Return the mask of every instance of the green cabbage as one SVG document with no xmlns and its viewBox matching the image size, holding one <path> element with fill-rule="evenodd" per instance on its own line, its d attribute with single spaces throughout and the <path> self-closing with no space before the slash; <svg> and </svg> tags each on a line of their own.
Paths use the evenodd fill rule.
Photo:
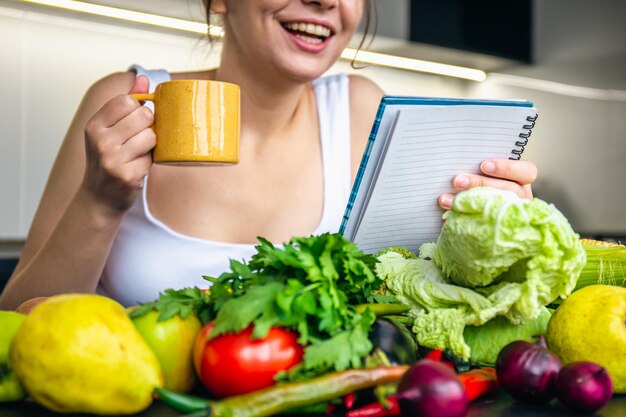
<svg viewBox="0 0 626 417">
<path fill-rule="evenodd" d="M 523 340 L 531 342 L 537 342 L 536 336 L 545 336 L 547 330 L 547 326 L 552 313 L 545 307 L 540 310 L 540 314 L 536 318 L 517 325 L 513 324 L 503 316 L 498 316 L 491 320 L 480 326 L 469 326 L 465 327 L 464 336 L 465 341 L 471 350 L 470 362 L 474 365 L 485 366 L 495 366 L 497 357 L 499 353 L 505 346 L 514 341 L 519 340 Z"/>
<path fill-rule="evenodd" d="M 397 300 L 412 307 L 408 315 L 414 318 L 413 330 L 419 343 L 425 347 L 447 349 L 466 360 L 470 359 L 470 347 L 464 342 L 463 332 L 466 325 L 479 326 L 498 316 L 506 317 L 514 325 L 536 318 L 545 306 L 559 297 L 563 298 L 570 294 L 586 261 L 586 255 L 577 235 L 572 229 L 567 220 L 554 206 L 539 199 L 523 200 L 512 192 L 487 188 L 475 188 L 456 195 L 451 211 L 444 214 L 445 221 L 437 243 L 422 244 L 419 259 L 405 259 L 396 253 L 390 252 L 380 256 L 375 270 Z"/>
</svg>

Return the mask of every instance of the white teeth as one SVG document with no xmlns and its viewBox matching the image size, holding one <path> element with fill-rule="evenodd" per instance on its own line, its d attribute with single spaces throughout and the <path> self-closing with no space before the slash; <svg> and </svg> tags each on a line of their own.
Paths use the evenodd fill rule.
<svg viewBox="0 0 626 417">
<path fill-rule="evenodd" d="M 321 25 L 314 24 L 310 23 L 287 23 L 284 25 L 287 29 L 295 31 L 303 32 L 311 35 L 323 37 L 329 37 L 331 34 L 331 30 L 328 28 Z"/>
</svg>

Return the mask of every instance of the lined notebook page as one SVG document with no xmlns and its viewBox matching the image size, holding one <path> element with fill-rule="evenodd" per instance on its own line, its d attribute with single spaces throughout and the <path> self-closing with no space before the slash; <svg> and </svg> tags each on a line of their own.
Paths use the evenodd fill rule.
<svg viewBox="0 0 626 417">
<path fill-rule="evenodd" d="M 440 194 L 454 191 L 450 184 L 453 176 L 461 172 L 479 173 L 479 164 L 487 158 L 510 158 L 521 133 L 528 133 L 526 117 L 535 117 L 536 109 L 524 107 L 479 105 L 475 106 L 416 106 L 399 110 L 393 127 L 389 131 L 382 157 L 378 162 L 372 183 L 367 193 L 356 224 L 356 231 L 353 240 L 363 252 L 372 253 L 390 246 L 404 246 L 416 252 L 423 242 L 435 242 L 441 230 L 443 210 L 436 203 Z"/>
</svg>

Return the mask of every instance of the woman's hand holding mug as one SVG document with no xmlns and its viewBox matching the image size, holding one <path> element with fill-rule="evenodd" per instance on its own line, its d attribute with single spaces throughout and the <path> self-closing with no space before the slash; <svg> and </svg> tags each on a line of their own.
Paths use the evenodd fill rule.
<svg viewBox="0 0 626 417">
<path fill-rule="evenodd" d="M 142 106 L 139 101 L 129 95 L 119 95 L 104 104 L 87 123 L 85 129 L 86 155 L 86 169 L 83 184 L 84 188 L 106 207 L 114 211 L 125 211 L 131 206 L 152 164 L 151 152 L 156 143 L 156 136 L 152 126 L 154 119 L 153 113 L 147 108 Z M 149 83 L 148 78 L 140 76 L 135 81 L 130 93 L 143 93 L 148 91 Z"/>
<path fill-rule="evenodd" d="M 107 102 L 88 122 L 85 130 L 87 157 L 87 166 L 84 185 L 97 199 L 115 211 L 125 211 L 132 205 L 153 163 L 194 165 L 235 164 L 239 160 L 240 92 L 238 85 L 216 81 L 198 80 L 184 80 L 168 81 L 157 85 L 154 94 L 148 94 L 149 83 L 146 77 L 138 76 L 129 95 L 120 95 Z M 154 101 L 155 113 L 140 104 L 144 100 Z"/>
</svg>

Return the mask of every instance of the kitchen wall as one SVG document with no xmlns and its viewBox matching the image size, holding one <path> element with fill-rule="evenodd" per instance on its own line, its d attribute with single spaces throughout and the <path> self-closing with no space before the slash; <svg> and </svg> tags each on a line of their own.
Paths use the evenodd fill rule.
<svg viewBox="0 0 626 417">
<path fill-rule="evenodd" d="M 625 25 L 617 25 L 626 4 L 623 0 L 537 0 L 538 26 L 541 47 L 537 50 L 539 65 L 529 66 L 505 63 L 484 83 L 467 82 L 445 77 L 372 67 L 357 71 L 376 81 L 390 94 L 526 98 L 535 102 L 540 110 L 540 118 L 525 156 L 540 165 L 541 177 L 536 186 L 537 194 L 561 207 L 581 233 L 626 236 L 626 134 Z M 123 71 L 134 62 L 149 68 L 192 69 L 216 65 L 220 45 L 212 46 L 199 37 L 127 24 L 114 24 L 107 20 L 62 12 L 51 12 L 41 7 L 27 7 L 16 1 L 0 0 L 0 86 L 2 93 L 0 104 L 0 240 L 19 240 L 25 237 L 59 145 L 83 93 L 94 80 L 114 71 Z M 394 26 L 393 21 L 407 15 L 408 0 L 379 0 L 380 22 L 387 20 L 385 34 L 401 37 L 408 27 L 404 20 Z M 423 45 L 406 45 L 380 36 L 373 48 L 403 50 L 414 55 L 431 49 Z M 603 28 L 600 42 L 582 42 L 592 36 L 591 23 Z M 340 62 L 330 71 L 354 71 L 347 62 Z M 571 36 L 585 53 L 566 41 Z M 187 13 L 197 16 L 198 11 L 190 8 Z"/>
<path fill-rule="evenodd" d="M 556 204 L 568 217 L 578 231 L 591 234 L 626 236 L 626 0 L 534 0 L 534 66 L 511 66 L 490 77 L 487 82 L 469 86 L 468 95 L 504 97 L 519 96 L 533 100 L 539 109 L 540 117 L 525 156 L 538 164 L 541 174 L 535 188 L 536 194 Z"/>
<path fill-rule="evenodd" d="M 622 0 L 534 0 L 534 34 L 536 41 L 533 46 L 535 63 L 541 63 L 599 58 L 603 59 L 609 56 L 623 56 L 626 52 L 626 2 Z"/>
</svg>

